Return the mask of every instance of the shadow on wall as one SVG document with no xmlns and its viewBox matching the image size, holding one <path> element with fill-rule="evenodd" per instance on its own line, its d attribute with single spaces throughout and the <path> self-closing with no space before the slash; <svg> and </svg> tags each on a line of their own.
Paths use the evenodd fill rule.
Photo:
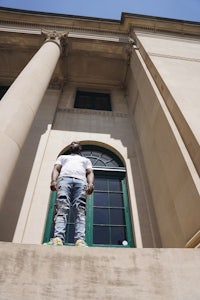
<svg viewBox="0 0 200 300">
<path fill-rule="evenodd" d="M 128 149 L 128 156 L 130 160 L 135 189 L 136 198 L 139 216 L 144 247 L 160 247 L 157 227 L 155 220 L 152 228 L 152 217 L 154 221 L 155 219 L 153 212 L 153 208 L 150 204 L 150 193 L 147 195 L 146 191 L 148 186 L 142 161 L 138 165 L 138 161 L 142 159 L 139 147 L 136 150 L 136 146 L 139 142 L 136 133 L 129 115 L 124 113 L 103 112 L 94 113 L 94 111 L 89 113 L 85 112 L 80 114 L 80 110 L 72 110 L 74 113 L 60 112 L 56 115 L 53 129 L 68 131 L 89 132 L 108 134 L 111 138 L 116 139 L 121 141 L 124 147 Z M 55 101 L 51 112 L 49 118 L 44 119 L 44 110 L 50 98 L 47 97 L 43 102 L 36 120 L 35 120 L 20 156 L 16 167 L 14 171 L 10 186 L 0 212 L 0 225 L 1 229 L 0 236 L 0 240 L 5 241 L 12 241 L 24 196 L 30 175 L 33 163 L 40 139 L 41 135 L 45 132 L 48 123 L 52 123 L 56 108 Z M 121 157 L 116 149 L 109 149 Z M 151 206 L 147 207 L 147 202 Z"/>
<path fill-rule="evenodd" d="M 7 192 L 1 207 L 0 214 L 0 241 L 12 241 L 15 230 L 20 212 L 26 190 L 32 168 L 35 157 L 40 140 L 41 136 L 46 132 L 48 124 L 52 124 L 56 109 L 60 91 L 56 90 L 48 90 L 41 104 L 36 117 L 33 123 L 28 136 L 23 147 L 16 166 L 13 173 Z"/>
</svg>

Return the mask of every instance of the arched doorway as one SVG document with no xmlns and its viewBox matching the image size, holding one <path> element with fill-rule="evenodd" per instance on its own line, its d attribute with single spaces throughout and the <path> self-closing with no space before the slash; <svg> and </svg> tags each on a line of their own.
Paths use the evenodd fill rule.
<svg viewBox="0 0 200 300">
<path fill-rule="evenodd" d="M 133 237 L 130 216 L 129 204 L 127 191 L 126 176 L 126 170 L 120 158 L 110 150 L 99 146 L 91 145 L 83 145 L 82 148 L 81 155 L 90 159 L 93 166 L 95 177 L 95 184 L 94 193 L 88 197 L 86 209 L 86 241 L 88 246 L 111 247 L 134 247 Z M 56 195 L 54 191 L 51 196 L 49 211 L 45 230 L 44 241 L 48 241 L 53 235 L 54 228 L 53 223 L 54 206 Z M 69 214 L 67 227 L 65 245 L 73 245 L 74 225 L 72 209 Z M 68 154 L 67 152 L 62 154 Z"/>
</svg>

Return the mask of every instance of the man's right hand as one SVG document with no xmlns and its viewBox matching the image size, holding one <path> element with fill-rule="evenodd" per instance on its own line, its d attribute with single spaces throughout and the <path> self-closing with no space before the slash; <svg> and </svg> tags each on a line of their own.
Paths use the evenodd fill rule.
<svg viewBox="0 0 200 300">
<path fill-rule="evenodd" d="M 51 181 L 50 187 L 51 191 L 57 191 L 58 190 L 57 183 L 56 181 Z"/>
</svg>

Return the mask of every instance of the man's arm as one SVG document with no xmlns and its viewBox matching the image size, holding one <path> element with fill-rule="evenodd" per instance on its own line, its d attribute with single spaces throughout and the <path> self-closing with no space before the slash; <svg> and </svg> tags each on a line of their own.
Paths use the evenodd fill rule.
<svg viewBox="0 0 200 300">
<path fill-rule="evenodd" d="M 86 176 L 88 185 L 87 186 L 86 192 L 88 195 L 92 194 L 92 193 L 94 189 L 94 174 L 92 169 L 86 169 Z"/>
<path fill-rule="evenodd" d="M 52 191 L 56 191 L 58 189 L 57 185 L 57 181 L 56 181 L 60 173 L 62 166 L 58 164 L 56 164 L 56 166 L 55 164 L 51 174 L 51 181 L 50 188 Z"/>
</svg>

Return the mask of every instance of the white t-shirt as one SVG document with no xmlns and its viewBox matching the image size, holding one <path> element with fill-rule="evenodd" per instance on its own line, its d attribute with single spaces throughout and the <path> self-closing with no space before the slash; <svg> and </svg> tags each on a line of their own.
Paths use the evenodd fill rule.
<svg viewBox="0 0 200 300">
<path fill-rule="evenodd" d="M 63 177 L 63 176 L 76 178 L 86 181 L 86 169 L 92 169 L 92 164 L 90 160 L 88 158 L 80 156 L 81 155 L 75 154 L 71 154 L 69 155 L 62 155 L 58 157 L 55 163 L 56 164 L 58 164 L 62 166 L 61 171 L 59 177 Z"/>
</svg>

